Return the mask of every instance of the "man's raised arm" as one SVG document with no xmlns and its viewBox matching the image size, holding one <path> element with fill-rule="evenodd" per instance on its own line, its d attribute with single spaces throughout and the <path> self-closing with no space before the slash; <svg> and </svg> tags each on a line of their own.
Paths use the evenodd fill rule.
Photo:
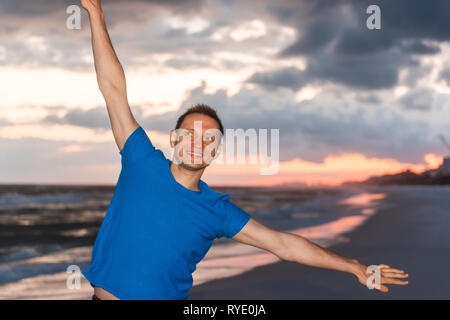
<svg viewBox="0 0 450 320">
<path fill-rule="evenodd" d="M 122 149 L 128 136 L 139 126 L 134 118 L 128 103 L 127 95 L 125 74 L 114 50 L 106 27 L 105 19 L 101 5 L 100 0 L 81 0 L 81 4 L 89 12 L 95 67 L 98 84 L 106 103 L 108 112 L 114 137 L 119 150 Z"/>
</svg>

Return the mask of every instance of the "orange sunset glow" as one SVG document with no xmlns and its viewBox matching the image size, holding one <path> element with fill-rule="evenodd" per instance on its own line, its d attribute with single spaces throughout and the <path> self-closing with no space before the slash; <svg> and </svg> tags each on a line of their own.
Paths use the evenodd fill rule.
<svg viewBox="0 0 450 320">
<path fill-rule="evenodd" d="M 278 173 L 272 176 L 259 176 L 260 169 L 268 166 L 249 164 L 221 164 L 213 165 L 207 169 L 207 178 L 213 181 L 222 175 L 226 176 L 228 175 L 243 176 L 242 184 L 237 183 L 237 185 L 262 185 L 267 186 L 289 182 L 297 182 L 304 183 L 308 185 L 320 184 L 327 185 L 338 185 L 343 182 L 348 181 L 358 181 L 363 180 L 373 175 L 392 174 L 409 169 L 414 172 L 419 172 L 436 167 L 442 162 L 442 158 L 433 154 L 427 154 L 425 158 L 426 164 L 422 164 L 402 163 L 393 159 L 378 159 L 368 158 L 361 154 L 346 154 L 337 156 L 329 156 L 321 163 L 315 163 L 306 161 L 299 159 L 295 159 L 288 161 L 280 162 Z M 258 176 L 261 179 L 254 179 Z"/>
</svg>

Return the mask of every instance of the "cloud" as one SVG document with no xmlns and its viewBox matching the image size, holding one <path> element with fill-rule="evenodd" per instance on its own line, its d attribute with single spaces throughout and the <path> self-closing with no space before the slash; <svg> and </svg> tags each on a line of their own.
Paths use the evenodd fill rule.
<svg viewBox="0 0 450 320">
<path fill-rule="evenodd" d="M 372 54 L 353 56 L 338 56 L 333 59 L 329 59 L 326 55 L 318 55 L 311 60 L 308 68 L 309 72 L 324 81 L 331 81 L 353 87 L 365 89 L 378 89 L 391 88 L 397 84 L 399 79 L 399 72 L 402 67 L 406 67 L 417 66 L 418 62 L 410 57 L 403 55 L 394 49 L 388 52 L 387 51 Z"/>
<path fill-rule="evenodd" d="M 275 26 L 282 25 L 297 29 L 297 40 L 280 48 L 273 61 L 275 65 L 287 58 L 304 57 L 307 63 L 306 73 L 280 68 L 278 72 L 274 66 L 266 75 L 261 70 L 250 80 L 267 87 L 281 83 L 281 87 L 301 88 L 309 82 L 332 82 L 363 89 L 376 89 L 391 88 L 398 84 L 400 70 L 419 64 L 418 56 L 440 54 L 439 44 L 450 39 L 448 12 L 448 1 L 436 0 L 432 6 L 420 1 L 370 1 L 330 0 L 310 1 L 287 0 L 279 3 L 263 0 L 260 7 L 251 9 L 252 1 L 228 2 L 208 2 L 201 0 L 168 1 L 156 0 L 135 0 L 127 1 L 113 0 L 104 3 L 110 34 L 121 61 L 125 66 L 157 64 L 182 70 L 208 67 L 220 70 L 242 68 L 243 62 L 230 59 L 210 59 L 219 52 L 247 53 L 255 57 L 269 57 L 267 50 L 281 44 Z M 0 18 L 3 22 L 3 37 L 0 29 L 0 60 L 3 65 L 30 66 L 55 66 L 74 70 L 93 71 L 93 65 L 87 16 L 83 13 L 83 29 L 79 31 L 66 30 L 64 23 L 66 17 L 65 8 L 74 2 L 67 0 L 55 2 L 48 0 L 35 0 L 31 3 L 24 1 L 5 0 L 0 3 Z M 233 33 L 250 21 L 264 21 L 265 34 L 256 38 L 248 38 L 243 43 L 233 40 Z M 367 30 L 365 23 L 367 5 L 378 3 L 382 11 L 382 31 Z M 21 30 L 30 33 L 41 42 L 41 50 L 36 50 L 36 44 L 19 38 L 13 30 Z M 169 57 L 163 62 L 154 59 L 160 53 Z M 244 12 L 245 16 L 226 14 L 231 11 Z M 212 36 L 225 32 L 220 42 Z"/>
<path fill-rule="evenodd" d="M 50 114 L 43 118 L 41 122 L 53 123 L 74 125 L 88 128 L 97 129 L 105 129 L 110 128 L 109 124 L 109 120 L 107 112 L 106 107 L 97 107 L 95 108 L 86 110 L 80 109 L 72 109 L 68 111 L 62 116 L 58 116 L 54 114 Z"/>
<path fill-rule="evenodd" d="M 165 63 L 166 66 L 169 66 L 176 69 L 183 70 L 185 69 L 209 67 L 211 66 L 211 62 L 205 59 L 193 58 L 173 57 L 175 58 L 168 59 Z"/>
<path fill-rule="evenodd" d="M 385 89 L 395 87 L 399 82 L 399 74 L 402 69 L 416 68 L 422 64 L 416 56 L 427 55 L 435 55 L 441 52 L 440 43 L 450 40 L 450 20 L 448 16 L 450 5 L 449 1 L 434 1 L 433 5 L 419 0 L 409 1 L 336 1 L 332 2 L 323 0 L 308 4 L 303 1 L 287 1 L 283 4 L 269 6 L 269 11 L 276 18 L 297 28 L 299 37 L 294 43 L 281 50 L 277 55 L 278 59 L 292 58 L 297 56 L 305 58 L 307 66 L 303 72 L 296 70 L 288 71 L 284 68 L 258 73 L 249 78 L 250 82 L 258 83 L 266 87 L 275 86 L 290 88 L 296 90 L 305 85 L 304 79 L 308 79 L 312 82 L 332 82 L 363 89 Z M 368 16 L 364 10 L 371 4 L 378 4 L 381 8 L 382 30 L 369 30 L 365 23 Z M 287 78 L 282 78 L 283 73 Z"/>
<path fill-rule="evenodd" d="M 421 51 L 427 46 L 419 41 L 425 40 L 446 41 L 450 40 L 450 21 L 448 18 L 448 13 L 450 9 L 450 3 L 445 0 L 435 0 L 432 4 L 419 0 L 375 1 L 363 0 L 365 1 L 344 1 L 345 5 L 349 5 L 357 19 L 350 29 L 346 29 L 339 40 L 337 47 L 341 49 L 341 52 L 364 52 L 365 48 L 369 48 L 371 52 L 381 50 L 386 50 L 395 46 L 400 46 L 406 41 L 416 41 L 412 48 Z M 366 20 L 368 16 L 365 12 L 367 7 L 372 4 L 377 4 L 381 10 L 381 30 L 376 31 L 366 28 Z"/>
<path fill-rule="evenodd" d="M 283 68 L 278 70 L 265 72 L 257 72 L 252 75 L 247 81 L 251 83 L 256 83 L 264 87 L 269 88 L 275 88 L 282 87 L 291 89 L 295 91 L 300 89 L 308 83 L 308 76 L 312 80 L 314 79 L 313 75 L 296 68 Z"/>
<path fill-rule="evenodd" d="M 86 128 L 102 130 L 111 130 L 110 121 L 106 106 L 101 106 L 89 109 L 75 108 L 68 109 L 63 115 L 58 115 L 50 109 L 45 117 L 40 120 L 40 122 L 44 123 L 65 124 L 74 126 L 78 126 Z M 158 131 L 165 133 L 174 128 L 178 112 L 181 115 L 180 111 L 170 112 L 160 114 L 145 116 L 143 114 L 144 108 L 140 106 L 130 106 L 134 116 L 138 122 L 148 129 Z"/>
<path fill-rule="evenodd" d="M 54 1 L 50 0 L 1 0 L 0 5 L 0 19 L 2 23 L 0 30 L 0 65 L 35 67 L 46 67 L 50 66 L 83 71 L 92 70 L 93 65 L 88 16 L 83 8 L 82 12 L 81 30 L 68 30 L 65 23 L 68 16 L 66 12 L 67 7 L 74 4 L 73 0 Z M 203 0 L 132 0 L 128 1 L 110 0 L 102 3 L 111 37 L 115 38 L 115 29 L 120 25 L 122 30 L 129 34 L 134 32 L 129 29 L 132 23 L 138 30 L 139 24 L 146 25 L 165 10 L 174 15 L 188 16 L 195 15 L 203 4 Z M 160 28 L 158 26 L 154 29 L 167 31 L 168 27 Z M 141 37 L 141 42 L 147 40 L 148 36 Z M 40 43 L 30 43 L 30 40 L 36 40 Z M 125 62 L 131 59 L 124 57 Z M 80 5 L 79 0 L 75 4 Z M 120 42 L 120 32 L 118 36 Z M 180 39 L 184 36 L 180 34 Z M 159 7 L 162 11 L 157 10 Z"/>
<path fill-rule="evenodd" d="M 242 3 L 210 2 L 197 0 L 185 1 L 134 1 L 104 1 L 106 21 L 111 39 L 122 64 L 126 67 L 154 66 L 162 69 L 173 68 L 182 70 L 196 68 L 207 68 L 219 70 L 235 70 L 249 65 L 248 61 L 241 57 L 249 56 L 254 61 L 272 56 L 273 47 L 279 47 L 287 41 L 286 31 L 281 29 L 279 25 L 262 22 L 255 9 L 247 13 L 256 18 L 249 20 L 246 16 L 230 15 L 230 10 L 239 11 Z M 1 26 L 0 31 L 0 65 L 40 68 L 53 67 L 79 71 L 94 71 L 88 15 L 83 10 L 81 30 L 68 30 L 65 25 L 67 17 L 65 10 L 68 4 L 73 4 L 69 0 L 55 3 L 51 1 L 37 0 L 29 8 L 22 0 L 17 4 L 11 0 L 7 0 L 3 5 L 4 11 L 0 11 Z M 249 24 L 253 28 L 251 34 L 246 34 Z"/>
<path fill-rule="evenodd" d="M 402 113 L 390 108 L 370 107 L 346 96 L 340 98 L 326 93 L 320 94 L 310 101 L 296 102 L 295 95 L 288 92 L 274 94 L 266 90 L 256 88 L 252 89 L 245 87 L 234 95 L 228 95 L 226 90 L 219 90 L 214 93 L 207 93 L 205 83 L 188 93 L 182 105 L 187 106 L 197 103 L 206 103 L 216 109 L 224 124 L 225 128 L 260 129 L 267 129 L 276 128 L 280 129 L 280 161 L 289 160 L 298 157 L 307 161 L 320 162 L 331 154 L 339 154 L 351 152 L 360 152 L 369 157 L 392 158 L 402 161 L 408 162 L 412 161 L 421 162 L 425 153 L 440 151 L 434 149 L 435 145 L 430 142 L 430 124 L 424 120 L 410 119 Z M 164 116 L 166 123 L 174 123 L 175 114 Z M 164 119 L 157 118 L 154 124 Z"/>
<path fill-rule="evenodd" d="M 113 142 L 109 142 L 94 143 L 84 142 L 81 151 L 73 152 L 64 152 L 69 146 L 73 144 L 71 141 L 59 141 L 31 138 L 12 139 L 2 138 L 0 141 L 0 147 L 2 150 L 2 155 L 0 158 L 0 165 L 2 168 L 2 182 L 13 182 L 20 181 L 24 183 L 56 183 L 70 183 L 74 182 L 78 183 L 89 182 L 96 183 L 106 181 L 111 184 L 120 171 L 120 157 L 118 149 Z M 111 155 L 115 155 L 116 159 Z"/>
<path fill-rule="evenodd" d="M 3 0 L 0 4 L 0 12 L 5 15 L 9 15 L 25 17 L 45 16 L 60 11 L 65 12 L 66 8 L 71 5 L 78 5 L 81 7 L 80 1 L 66 0 L 60 0 L 57 2 L 50 0 L 35 0 L 31 1 L 25 0 Z M 109 0 L 102 2 L 102 9 L 107 10 L 116 5 L 120 5 L 124 10 L 128 6 L 132 6 L 136 4 L 141 6 L 141 9 L 146 6 L 157 5 L 166 7 L 179 12 L 188 13 L 186 12 L 197 9 L 202 6 L 203 0 L 129 0 L 125 1 L 121 0 Z"/>
<path fill-rule="evenodd" d="M 303 71 L 295 68 L 283 68 L 275 71 L 259 72 L 252 75 L 247 81 L 252 83 L 256 83 L 266 87 L 282 87 L 289 88 L 295 91 L 309 83 L 322 83 L 331 82 L 335 83 L 363 89 L 379 89 L 390 88 L 396 85 L 399 79 L 399 71 L 401 67 L 408 67 L 417 66 L 418 62 L 411 58 L 403 55 L 399 51 L 393 50 L 389 52 L 376 53 L 372 55 L 350 56 L 341 56 L 330 59 L 328 55 L 317 53 L 314 57 L 310 58 L 307 68 Z"/>
<path fill-rule="evenodd" d="M 403 45 L 403 51 L 407 53 L 425 55 L 433 55 L 441 52 L 441 51 L 440 47 L 435 45 L 429 44 L 427 44 L 421 41 L 415 41 L 411 43 L 407 43 Z"/>
<path fill-rule="evenodd" d="M 445 68 L 447 69 L 444 69 L 440 72 L 439 77 L 440 75 L 440 79 L 444 80 L 449 87 L 450 85 L 450 68 Z"/>
<path fill-rule="evenodd" d="M 334 24 L 333 25 L 333 20 L 327 20 L 323 21 L 319 20 L 320 21 L 315 21 L 309 24 L 305 30 L 302 30 L 304 35 L 293 44 L 282 50 L 278 56 L 285 57 L 300 55 L 306 55 L 313 54 L 318 51 L 324 48 L 330 41 L 334 39 L 337 31 Z"/>
<path fill-rule="evenodd" d="M 423 88 L 409 92 L 405 96 L 400 99 L 400 101 L 404 108 L 412 110 L 427 111 L 431 110 L 433 108 L 433 104 L 435 99 L 435 92 L 430 89 Z"/>
<path fill-rule="evenodd" d="M 320 162 L 328 156 L 354 152 L 361 153 L 369 157 L 386 158 L 393 158 L 403 162 L 422 162 L 424 154 L 432 152 L 439 153 L 432 136 L 436 132 L 441 131 L 446 127 L 446 122 L 431 124 L 429 118 L 416 119 L 399 109 L 391 108 L 396 102 L 391 99 L 384 99 L 372 94 L 367 95 L 343 93 L 339 90 L 331 91 L 326 90 L 310 100 L 297 102 L 294 93 L 289 91 L 275 93 L 258 87 L 250 88 L 245 86 L 235 94 L 231 95 L 224 89 L 220 89 L 213 93 L 208 93 L 207 82 L 202 82 L 199 86 L 187 92 L 178 110 L 164 113 L 144 116 L 142 107 L 133 105 L 132 110 L 137 121 L 146 129 L 166 134 L 175 127 L 177 118 L 189 107 L 198 103 L 208 104 L 216 110 L 226 129 L 276 129 L 280 129 L 280 160 L 284 161 L 298 157 L 307 161 Z M 74 109 L 59 117 L 51 113 L 43 120 L 49 122 L 76 125 L 94 129 L 111 130 L 105 107 L 100 107 L 89 110 Z M 431 108 L 435 93 L 429 89 L 413 90 L 404 96 L 397 102 L 405 109 L 425 111 Z M 442 98 L 440 104 L 446 103 L 448 96 Z M 444 114 L 447 109 L 441 109 Z"/>
<path fill-rule="evenodd" d="M 373 94 L 362 94 L 356 96 L 356 101 L 360 102 L 364 104 L 370 104 L 377 105 L 382 103 L 382 99 L 378 96 Z"/>
<path fill-rule="evenodd" d="M 8 120 L 0 118 L 0 126 L 7 126 L 14 125 L 14 123 Z"/>
</svg>

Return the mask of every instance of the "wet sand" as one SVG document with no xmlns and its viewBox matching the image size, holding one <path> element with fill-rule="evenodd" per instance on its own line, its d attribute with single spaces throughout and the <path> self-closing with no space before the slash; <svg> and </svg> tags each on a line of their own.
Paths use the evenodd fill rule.
<svg viewBox="0 0 450 320">
<path fill-rule="evenodd" d="M 376 214 L 368 218 L 366 222 L 356 230 L 343 234 L 351 241 L 328 247 L 332 251 L 350 258 L 355 258 L 366 265 L 377 264 L 386 264 L 395 268 L 402 269 L 409 274 L 409 284 L 405 286 L 386 284 L 390 291 L 385 293 L 375 289 L 371 290 L 359 283 L 353 275 L 332 270 L 303 265 L 293 262 L 282 261 L 272 264 L 255 268 L 245 273 L 230 278 L 215 280 L 191 288 L 189 300 L 218 299 L 263 299 L 289 300 L 304 299 L 394 299 L 450 299 L 450 212 L 450 187 L 394 187 L 371 187 L 366 190 L 373 192 L 382 192 L 386 194 Z"/>
</svg>

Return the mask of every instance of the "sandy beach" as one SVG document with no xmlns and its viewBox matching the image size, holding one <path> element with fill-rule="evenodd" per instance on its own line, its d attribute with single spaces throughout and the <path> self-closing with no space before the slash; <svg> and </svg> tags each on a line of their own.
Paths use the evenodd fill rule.
<svg viewBox="0 0 450 320">
<path fill-rule="evenodd" d="M 318 268 L 280 260 L 269 252 L 230 240 L 211 248 L 204 260 L 199 263 L 193 275 L 194 283 L 190 291 L 189 300 L 220 299 L 279 299 L 283 300 L 302 299 L 450 299 L 450 281 L 446 272 L 450 269 L 450 187 L 405 187 L 370 187 L 348 190 L 338 193 L 323 194 L 308 201 L 297 203 L 291 199 L 295 194 L 291 194 L 285 205 L 292 204 L 287 210 L 280 204 L 266 215 L 254 215 L 258 221 L 271 221 L 274 229 L 285 230 L 288 224 L 290 232 L 301 235 L 318 244 L 346 257 L 355 258 L 366 265 L 385 264 L 404 270 L 409 274 L 408 286 L 387 285 L 390 291 L 385 293 L 362 286 L 353 275 L 332 270 Z M 0 264 L 1 275 L 7 282 L 0 286 L 0 299 L 90 299 L 93 291 L 87 280 L 81 276 L 81 287 L 70 291 L 66 285 L 69 273 L 63 271 L 70 265 L 76 265 L 83 269 L 90 264 L 92 244 L 37 255 L 33 252 L 20 252 L 32 256 Z M 90 226 L 93 210 L 79 204 L 89 218 L 83 227 Z M 80 224 L 68 221 L 70 227 L 80 228 Z M 255 197 L 247 206 L 258 201 Z M 93 242 L 90 235 L 85 242 Z M 58 210 L 54 215 L 56 219 L 60 214 Z M 74 215 L 84 218 L 74 211 Z M 243 193 L 242 198 L 249 197 Z M 69 217 L 66 211 L 65 220 Z"/>
<path fill-rule="evenodd" d="M 332 270 L 312 267 L 292 262 L 281 261 L 265 266 L 257 267 L 250 271 L 231 278 L 216 280 L 191 288 L 189 300 L 204 299 L 281 299 L 285 300 L 304 299 L 450 299 L 450 279 L 448 275 L 450 268 L 450 187 L 372 187 L 369 191 L 386 193 L 386 197 L 378 213 L 372 216 L 359 228 L 344 235 L 351 241 L 329 247 L 330 250 L 347 257 L 354 258 L 367 265 L 383 263 L 393 267 L 405 270 L 409 275 L 409 285 L 403 286 L 388 284 L 389 292 L 385 293 L 362 286 L 353 275 Z"/>
</svg>

